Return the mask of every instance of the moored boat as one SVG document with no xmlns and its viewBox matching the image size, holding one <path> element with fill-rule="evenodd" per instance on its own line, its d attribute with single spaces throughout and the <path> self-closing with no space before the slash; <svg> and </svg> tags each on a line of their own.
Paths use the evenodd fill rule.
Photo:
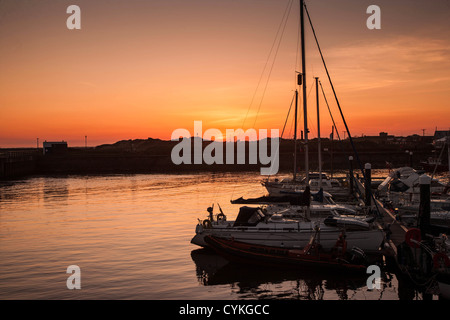
<svg viewBox="0 0 450 320">
<path fill-rule="evenodd" d="M 196 235 L 192 238 L 191 243 L 200 246 L 205 247 L 209 246 L 205 239 L 206 236 L 214 236 L 218 238 L 229 239 L 233 238 L 237 241 L 248 243 L 282 248 L 301 249 L 307 245 L 311 236 L 314 232 L 315 228 L 319 227 L 321 231 L 320 236 L 320 243 L 325 250 L 331 249 L 335 244 L 337 237 L 345 230 L 348 245 L 358 247 L 368 254 L 379 253 L 379 249 L 383 242 L 384 238 L 384 233 L 370 221 L 361 221 L 361 219 L 353 218 L 342 219 L 335 217 L 340 221 L 327 221 L 322 218 L 316 219 L 311 218 L 307 221 L 303 221 L 284 218 L 281 214 L 269 215 L 263 212 L 262 208 L 241 207 L 238 215 L 235 221 L 227 221 L 225 215 L 219 214 L 215 220 L 207 219 L 200 221 L 196 228 Z"/>
<path fill-rule="evenodd" d="M 252 244 L 236 241 L 233 239 L 225 239 L 212 236 L 207 236 L 205 240 L 217 253 L 228 259 L 260 264 L 276 265 L 280 267 L 298 266 L 320 268 L 329 268 L 338 269 L 342 271 L 365 272 L 368 264 L 368 260 L 363 251 L 358 248 L 348 248 L 344 233 L 340 234 L 333 247 L 329 250 L 324 250 L 318 239 L 320 235 L 320 229 L 316 228 L 307 245 L 302 249 L 291 249 Z"/>
<path fill-rule="evenodd" d="M 210 218 L 199 222 L 196 228 L 196 235 L 192 238 L 191 243 L 205 247 L 209 246 L 207 238 L 229 239 L 249 245 L 256 245 L 290 249 L 302 249 L 307 246 L 315 229 L 320 228 L 320 244 L 324 250 L 330 250 L 336 245 L 336 240 L 343 230 L 346 232 L 346 241 L 349 247 L 358 247 L 367 254 L 380 253 L 380 247 L 384 240 L 384 231 L 372 222 L 354 218 L 345 218 L 337 217 L 324 221 L 325 217 L 314 218 L 309 203 L 305 209 L 305 219 L 287 219 L 282 215 L 288 213 L 292 214 L 304 209 L 295 207 L 291 202 L 287 211 L 280 215 L 276 208 L 270 215 L 265 213 L 259 208 L 241 207 L 238 215 L 235 221 L 227 221 L 225 215 L 221 212 L 214 221 L 212 211 L 210 211 Z M 302 67 L 300 72 L 296 71 L 296 86 L 301 87 L 303 107 L 304 131 L 303 147 L 305 151 L 305 177 L 302 181 L 297 176 L 298 167 L 297 162 L 297 136 L 298 90 L 295 91 L 294 144 L 293 174 L 292 179 L 280 181 L 264 181 L 263 184 L 269 192 L 269 196 L 297 195 L 311 190 L 310 182 L 313 177 L 309 169 L 308 136 L 308 126 L 307 97 L 306 82 L 308 78 L 306 74 L 306 64 L 304 26 L 304 14 L 306 7 L 303 0 L 300 0 L 300 35 L 302 54 Z M 325 179 L 321 171 L 321 151 L 319 151 L 319 180 L 317 186 L 318 190 L 328 191 L 325 187 L 325 183 L 332 188 L 336 187 L 347 194 L 348 190 L 343 189 L 337 180 Z M 318 78 L 316 77 L 317 110 L 319 109 L 318 98 Z M 351 135 L 346 124 L 345 125 L 351 142 Z M 330 215 L 334 216 L 329 208 Z M 321 149 L 320 143 L 317 150 Z M 328 71 L 324 62 L 324 68 Z M 320 132 L 318 136 L 320 141 Z M 309 199 L 309 195 L 305 199 Z"/>
<path fill-rule="evenodd" d="M 334 196 L 349 196 L 349 191 L 345 188 L 344 188 L 339 180 L 335 179 L 329 179 L 326 175 L 322 173 L 322 179 L 316 178 L 314 174 L 310 173 L 311 177 L 310 176 L 308 184 L 305 179 L 299 181 L 299 180 L 288 179 L 288 178 L 280 180 L 276 179 L 272 181 L 268 180 L 261 181 L 261 184 L 265 187 L 268 192 L 269 196 L 282 196 L 290 194 L 295 194 L 301 192 L 309 185 L 313 193 L 314 192 L 318 192 L 321 188 L 326 192 Z"/>
<path fill-rule="evenodd" d="M 449 168 L 448 164 L 443 163 L 440 159 L 432 158 L 434 157 L 429 157 L 426 161 L 422 161 L 421 160 L 420 165 L 423 169 L 424 170 L 428 172 L 444 172 L 449 170 Z"/>
</svg>

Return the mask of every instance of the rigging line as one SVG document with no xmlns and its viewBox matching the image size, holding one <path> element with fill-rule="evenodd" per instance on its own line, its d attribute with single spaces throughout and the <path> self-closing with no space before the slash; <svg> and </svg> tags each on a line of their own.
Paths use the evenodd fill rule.
<svg viewBox="0 0 450 320">
<path fill-rule="evenodd" d="M 365 175 L 364 170 L 361 163 L 359 159 L 359 156 L 354 145 L 347 123 L 344 116 L 333 84 L 327 67 L 320 47 L 310 16 L 306 4 L 304 6 L 306 11 L 315 40 L 322 60 L 329 81 L 338 107 L 345 127 L 347 132 L 354 152 L 362 173 L 362 174 L 365 179 Z"/>
<path fill-rule="evenodd" d="M 292 132 L 296 130 L 293 130 L 295 119 L 295 117 L 292 117 L 292 120 L 290 122 L 289 131 L 287 135 L 287 139 L 292 139 L 293 137 L 293 136 Z"/>
<path fill-rule="evenodd" d="M 446 150 L 445 146 L 446 148 L 449 139 L 446 139 L 446 141 L 442 147 L 442 148 L 439 156 L 440 157 L 435 159 L 436 163 L 431 176 L 431 181 L 434 177 L 438 166 L 439 161 L 440 162 L 442 158 L 442 156 L 443 155 L 445 148 Z M 450 164 L 449 165 L 450 167 Z"/>
<path fill-rule="evenodd" d="M 329 112 L 331 118 L 333 123 L 333 125 L 336 130 L 336 132 L 338 136 L 339 141 L 341 140 L 336 125 L 332 114 L 326 97 L 323 87 L 320 80 L 319 81 L 319 82 L 323 95 L 324 98 Z"/>
<path fill-rule="evenodd" d="M 274 58 L 275 61 L 278 50 L 287 22 L 290 11 L 292 6 L 293 0 L 289 0 L 286 7 L 281 20 L 278 28 L 273 42 L 265 63 L 263 70 L 261 73 L 257 86 L 254 92 L 250 103 L 243 121 L 242 128 L 244 130 L 244 125 L 248 117 L 249 112 L 252 106 L 264 75 L 274 48 L 280 33 L 280 30 L 282 30 L 279 41 Z M 258 113 L 262 103 L 262 97 L 255 120 L 253 127 L 255 126 Z M 234 195 L 236 185 L 233 189 L 231 199 Z M 274 62 L 273 63 L 268 77 L 270 78 L 270 74 L 272 70 Z M 263 96 L 267 87 L 266 83 Z M 284 27 L 283 25 L 284 21 Z M 283 26 L 283 30 L 282 27 Z"/>
<path fill-rule="evenodd" d="M 295 133 L 295 129 L 292 128 L 295 127 L 295 117 L 293 117 L 290 125 L 288 137 L 290 139 L 294 139 L 294 134 L 291 134 L 293 130 Z M 303 113 L 299 112 L 297 122 L 300 122 L 302 119 L 302 114 Z M 298 105 L 301 105 L 301 98 L 299 94 L 298 100 L 299 98 Z M 298 136 L 298 132 L 299 128 L 297 128 L 297 138 Z M 294 100 L 295 98 L 295 93 L 293 98 Z"/>
<path fill-rule="evenodd" d="M 312 90 L 315 86 L 315 79 L 313 79 L 312 84 L 307 96 L 307 98 L 308 100 L 310 95 L 312 91 Z"/>
<path fill-rule="evenodd" d="M 295 95 L 294 95 L 291 101 L 291 102 L 288 112 L 283 128 L 281 135 L 280 139 L 281 138 L 282 140 L 286 126 L 289 116 L 292 106 L 294 101 Z"/>
<path fill-rule="evenodd" d="M 281 136 L 281 137 L 278 138 L 280 139 L 279 141 L 277 149 L 275 152 L 275 156 L 279 158 L 280 146 L 285 129 L 289 116 L 295 97 L 295 95 L 294 95 L 291 101 L 291 102 L 287 116 L 285 122 Z M 293 119 L 294 121 L 294 118 Z"/>
<path fill-rule="evenodd" d="M 319 79 L 319 83 L 321 87 L 323 95 L 329 111 L 333 124 L 334 128 L 336 129 L 336 133 L 339 141 L 343 141 L 341 139 L 335 123 L 334 118 L 332 114 L 325 95 L 323 87 L 320 80 Z M 345 151 L 342 145 L 343 144 L 339 144 L 340 150 L 344 153 Z"/>
<path fill-rule="evenodd" d="M 290 0 L 287 5 L 277 31 L 273 42 L 268 55 L 264 66 L 257 84 L 257 86 L 254 92 L 246 114 L 243 121 L 242 128 L 244 128 L 244 125 L 247 119 L 249 112 L 254 101 L 259 88 L 265 72 L 267 67 L 274 48 L 276 43 L 282 26 L 287 14 L 290 10 L 290 6 L 292 6 L 291 0 Z"/>
<path fill-rule="evenodd" d="M 360 160 L 359 155 L 353 142 L 352 136 L 351 135 L 341 107 L 328 70 L 316 35 L 306 4 L 304 4 L 305 10 L 307 14 L 314 37 L 321 57 L 325 70 L 333 92 L 334 96 L 342 118 L 345 127 L 348 134 L 351 145 L 358 164 L 360 168 L 364 181 L 366 178 L 365 172 Z M 378 205 L 375 200 L 374 194 L 372 192 L 371 197 L 373 202 L 377 210 L 378 216 L 382 216 L 381 215 Z"/>
<path fill-rule="evenodd" d="M 314 133 L 314 136 L 317 132 L 316 126 L 310 123 L 314 123 L 313 120 L 309 114 L 308 115 L 308 124 L 309 122 L 308 129 L 308 134 L 310 134 L 309 139 L 309 141 L 310 143 L 313 138 L 312 136 Z"/>
<path fill-rule="evenodd" d="M 290 3 L 289 10 L 286 16 L 286 20 L 285 20 L 284 24 L 277 47 L 272 63 L 263 92 L 258 108 L 253 125 L 254 128 L 256 124 L 256 123 L 259 113 L 268 85 L 275 63 L 278 53 L 279 49 L 284 33 L 292 6 L 293 2 L 293 0 Z"/>
<path fill-rule="evenodd" d="M 315 122 L 312 122 L 310 115 L 308 113 L 308 133 L 311 132 L 310 128 L 312 127 L 314 131 L 315 129 L 315 128 L 313 124 L 311 124 Z M 315 86 L 314 84 L 315 80 L 313 80 L 312 85 L 310 87 L 309 93 L 308 93 L 307 98 L 308 100 L 310 95 L 312 91 L 312 90 Z"/>
</svg>

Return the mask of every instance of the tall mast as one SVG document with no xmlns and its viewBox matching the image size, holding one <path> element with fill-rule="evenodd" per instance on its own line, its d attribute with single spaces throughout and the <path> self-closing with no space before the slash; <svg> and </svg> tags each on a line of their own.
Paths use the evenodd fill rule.
<svg viewBox="0 0 450 320">
<path fill-rule="evenodd" d="M 303 79 L 302 83 L 303 99 L 304 123 L 305 155 L 305 167 L 306 181 L 309 185 L 309 158 L 308 139 L 308 135 L 309 129 L 308 131 L 307 116 L 307 102 L 306 81 L 307 77 L 306 76 L 306 68 L 305 45 L 304 22 L 304 0 L 300 0 L 300 11 L 301 33 L 301 42 L 302 64 L 302 75 Z"/>
<path fill-rule="evenodd" d="M 293 179 L 294 183 L 296 181 L 297 169 L 297 131 L 298 105 L 298 90 L 296 90 L 295 93 L 295 120 L 294 139 L 294 168 Z"/>
<path fill-rule="evenodd" d="M 448 153 L 448 162 L 449 178 L 449 186 L 450 184 L 450 136 L 449 134 L 446 138 L 447 145 L 448 151 L 447 149 Z M 450 130 L 449 133 L 450 135 Z"/>
<path fill-rule="evenodd" d="M 322 188 L 322 165 L 321 146 L 320 127 L 320 120 L 319 101 L 318 81 L 319 77 L 315 77 L 316 91 L 316 99 L 317 111 L 318 139 L 318 152 L 319 172 L 319 188 Z"/>
</svg>

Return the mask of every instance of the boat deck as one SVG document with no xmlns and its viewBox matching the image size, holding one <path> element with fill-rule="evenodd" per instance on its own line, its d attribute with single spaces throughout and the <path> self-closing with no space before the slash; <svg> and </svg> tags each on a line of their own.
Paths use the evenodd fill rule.
<svg viewBox="0 0 450 320">
<path fill-rule="evenodd" d="M 405 235 L 408 230 L 409 229 L 400 222 L 396 220 L 394 215 L 390 211 L 383 207 L 382 203 L 376 199 L 379 210 L 382 215 L 382 220 L 381 222 L 385 225 L 390 225 L 390 234 L 388 237 L 391 246 L 396 252 L 396 247 L 400 244 L 405 240 Z"/>
</svg>

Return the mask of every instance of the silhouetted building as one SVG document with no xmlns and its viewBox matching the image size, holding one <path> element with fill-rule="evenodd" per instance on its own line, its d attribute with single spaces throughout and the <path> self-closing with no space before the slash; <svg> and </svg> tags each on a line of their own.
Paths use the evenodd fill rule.
<svg viewBox="0 0 450 320">
<path fill-rule="evenodd" d="M 380 132 L 378 136 L 363 136 L 360 138 L 358 139 L 361 141 L 365 141 L 381 144 L 393 143 L 395 137 L 392 135 L 390 135 L 386 132 Z"/>
<path fill-rule="evenodd" d="M 44 141 L 43 144 L 43 153 L 44 155 L 51 154 L 63 154 L 67 152 L 68 148 L 67 142 L 63 141 L 55 142 L 50 142 Z"/>
</svg>

